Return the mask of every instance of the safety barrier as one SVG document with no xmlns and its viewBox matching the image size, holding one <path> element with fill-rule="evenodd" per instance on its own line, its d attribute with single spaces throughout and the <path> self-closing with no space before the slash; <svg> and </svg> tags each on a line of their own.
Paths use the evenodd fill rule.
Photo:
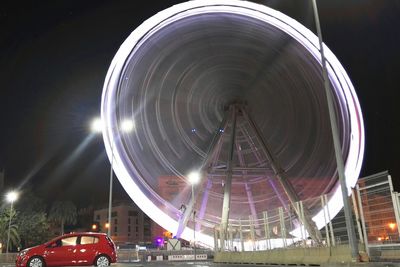
<svg viewBox="0 0 400 267">
<path fill-rule="evenodd" d="M 351 251 L 349 245 L 341 245 L 334 247 L 322 247 L 306 248 L 276 249 L 265 251 L 225 252 L 216 252 L 214 256 L 214 262 L 219 263 L 228 263 L 251 264 L 271 264 L 275 265 L 279 264 L 288 265 L 321 265 L 327 263 L 345 263 L 352 262 Z"/>
<path fill-rule="evenodd" d="M 7 253 L 1 253 L 0 251 L 0 263 L 3 264 L 8 264 L 10 263 L 15 265 L 15 260 L 18 253 L 11 253 L 5 254 Z"/>
<path fill-rule="evenodd" d="M 192 255 L 169 255 L 168 257 L 168 261 L 187 261 L 194 260 L 195 258 L 194 254 L 190 254 Z M 206 260 L 208 259 L 207 254 L 197 254 L 196 256 L 196 260 Z"/>
<path fill-rule="evenodd" d="M 117 252 L 117 256 L 118 262 L 135 262 L 139 260 L 140 259 L 138 251 L 131 249 L 118 249 Z"/>
</svg>

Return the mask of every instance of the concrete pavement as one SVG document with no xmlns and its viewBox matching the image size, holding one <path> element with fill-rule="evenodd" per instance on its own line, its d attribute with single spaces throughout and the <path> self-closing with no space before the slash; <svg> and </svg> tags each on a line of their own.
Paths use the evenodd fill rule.
<svg viewBox="0 0 400 267">
<path fill-rule="evenodd" d="M 126 263 L 115 263 L 110 266 L 113 267 L 166 267 L 170 266 L 187 267 L 230 267 L 251 266 L 256 266 L 253 264 L 226 264 L 214 263 L 210 261 L 185 262 L 178 262 L 158 261 L 160 262 L 153 261 L 155 262 L 148 262 Z M 321 267 L 400 267 L 400 263 L 381 262 L 379 263 L 355 263 L 348 265 L 349 264 L 326 265 L 321 265 Z M 0 267 L 15 267 L 15 265 L 11 264 L 0 263 Z M 278 267 L 283 266 L 287 267 L 287 265 L 255 265 L 259 266 Z"/>
</svg>

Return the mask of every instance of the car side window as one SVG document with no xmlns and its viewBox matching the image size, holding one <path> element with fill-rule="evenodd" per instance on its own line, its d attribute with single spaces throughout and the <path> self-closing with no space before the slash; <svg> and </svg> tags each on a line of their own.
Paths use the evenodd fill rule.
<svg viewBox="0 0 400 267">
<path fill-rule="evenodd" d="M 60 247 L 61 245 L 61 240 L 60 239 L 58 240 L 54 241 L 56 242 L 50 243 L 47 247 L 47 248 L 51 248 Z"/>
<path fill-rule="evenodd" d="M 74 237 L 69 237 L 61 239 L 61 246 L 71 246 L 76 245 L 77 237 L 78 236 L 72 236 Z"/>
<path fill-rule="evenodd" d="M 80 243 L 81 245 L 90 244 L 94 244 L 99 242 L 99 238 L 98 237 L 90 236 L 81 236 L 81 240 Z"/>
</svg>

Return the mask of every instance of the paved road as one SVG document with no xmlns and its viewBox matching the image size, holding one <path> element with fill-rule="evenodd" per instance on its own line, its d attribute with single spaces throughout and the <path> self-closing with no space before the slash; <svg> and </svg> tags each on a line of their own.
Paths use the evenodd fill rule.
<svg viewBox="0 0 400 267">
<path fill-rule="evenodd" d="M 186 262 L 176 262 L 160 261 L 160 262 L 126 263 L 116 263 L 111 265 L 110 267 L 166 267 L 170 266 L 185 267 L 235 267 L 246 266 L 248 267 L 253 265 L 245 264 L 219 264 L 208 261 Z M 350 266 L 358 267 L 362 266 L 363 267 L 400 267 L 399 263 L 382 262 L 378 263 L 366 263 L 362 265 L 358 263 Z M 0 261 L 0 267 L 15 267 L 15 265 L 2 263 Z M 284 265 L 275 265 L 271 266 L 265 265 L 256 265 L 262 267 L 262 266 L 275 267 L 288 267 Z M 339 266 L 335 264 L 331 266 Z"/>
<path fill-rule="evenodd" d="M 163 261 L 157 262 L 153 262 L 135 263 L 120 263 L 112 264 L 111 267 L 166 267 L 170 266 L 170 267 L 174 266 L 183 267 L 238 267 L 245 266 L 250 267 L 256 265 L 248 264 L 219 264 L 208 261 L 188 262 L 173 262 Z M 363 263 L 365 264 L 356 263 L 348 265 L 341 265 L 341 266 L 362 267 L 400 267 L 400 263 L 386 262 L 374 262 L 372 263 Z M 283 265 L 257 265 L 255 266 L 266 267 L 288 267 Z M 340 265 L 333 264 L 330 266 L 336 267 Z M 300 266 L 293 266 L 296 267 L 302 267 Z"/>
<path fill-rule="evenodd" d="M 158 262 L 154 261 L 153 262 L 133 263 L 118 263 L 112 264 L 112 266 L 111 267 L 159 267 L 169 266 L 188 267 L 233 267 L 246 266 L 250 266 L 247 264 L 220 264 L 214 263 L 210 261 L 185 262 L 174 262 L 162 261 Z M 278 267 L 280 266 L 274 265 L 274 267 Z M 261 265 L 256 265 L 259 266 L 263 266 Z"/>
<path fill-rule="evenodd" d="M 147 262 L 139 263 L 141 262 L 135 263 L 115 263 L 110 266 L 111 267 L 161 267 L 168 266 L 189 267 L 229 267 L 250 266 L 247 264 L 248 265 L 232 264 L 219 264 L 208 261 L 188 262 L 175 262 L 162 261 L 158 262 Z M 0 263 L 0 267 L 15 267 L 15 265 L 9 264 Z M 274 265 L 274 267 L 278 267 L 280 266 Z"/>
</svg>

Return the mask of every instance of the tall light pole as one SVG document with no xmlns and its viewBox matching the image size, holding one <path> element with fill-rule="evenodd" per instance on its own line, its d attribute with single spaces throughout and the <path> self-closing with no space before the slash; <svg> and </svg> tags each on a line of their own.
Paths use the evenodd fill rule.
<svg viewBox="0 0 400 267">
<path fill-rule="evenodd" d="M 312 0 L 314 16 L 318 37 L 319 41 L 319 45 L 321 57 L 322 68 L 322 72 L 327 100 L 330 120 L 331 129 L 336 160 L 340 186 L 341 186 L 342 195 L 346 226 L 347 233 L 349 240 L 349 245 L 351 249 L 352 258 L 354 261 L 358 261 L 359 252 L 358 247 L 358 241 L 355 232 L 355 228 L 353 222 L 352 212 L 349 200 L 344 166 L 344 162 L 342 153 L 340 140 L 337 123 L 335 115 L 334 102 L 330 86 L 326 63 L 326 60 L 324 52 L 322 35 L 319 18 L 317 4 L 316 0 Z"/>
<path fill-rule="evenodd" d="M 111 142 L 111 163 L 110 167 L 109 184 L 109 193 L 108 214 L 108 224 L 107 235 L 111 237 L 111 222 L 112 204 L 113 182 L 113 175 L 114 153 L 114 144 L 115 143 Z M 124 119 L 119 126 L 119 127 L 121 131 L 126 133 L 130 132 L 134 129 L 134 125 L 133 121 L 129 119 Z M 92 132 L 98 133 L 103 131 L 104 127 L 104 125 L 101 119 L 99 118 L 95 118 L 92 122 L 91 128 Z"/>
<path fill-rule="evenodd" d="M 9 201 L 10 205 L 10 215 L 8 229 L 7 241 L 6 250 L 6 257 L 8 258 L 9 247 L 10 233 L 12 217 L 13 204 L 18 198 L 18 193 L 14 191 L 10 191 L 12 192 L 7 193 L 6 198 L 8 203 Z"/>
<path fill-rule="evenodd" d="M 193 234 L 194 256 L 194 260 L 196 260 L 196 223 L 195 218 L 196 214 L 195 207 L 195 202 L 194 185 L 198 183 L 200 180 L 200 173 L 198 172 L 191 172 L 188 176 L 189 181 L 191 185 L 192 192 L 193 206 Z"/>
</svg>

